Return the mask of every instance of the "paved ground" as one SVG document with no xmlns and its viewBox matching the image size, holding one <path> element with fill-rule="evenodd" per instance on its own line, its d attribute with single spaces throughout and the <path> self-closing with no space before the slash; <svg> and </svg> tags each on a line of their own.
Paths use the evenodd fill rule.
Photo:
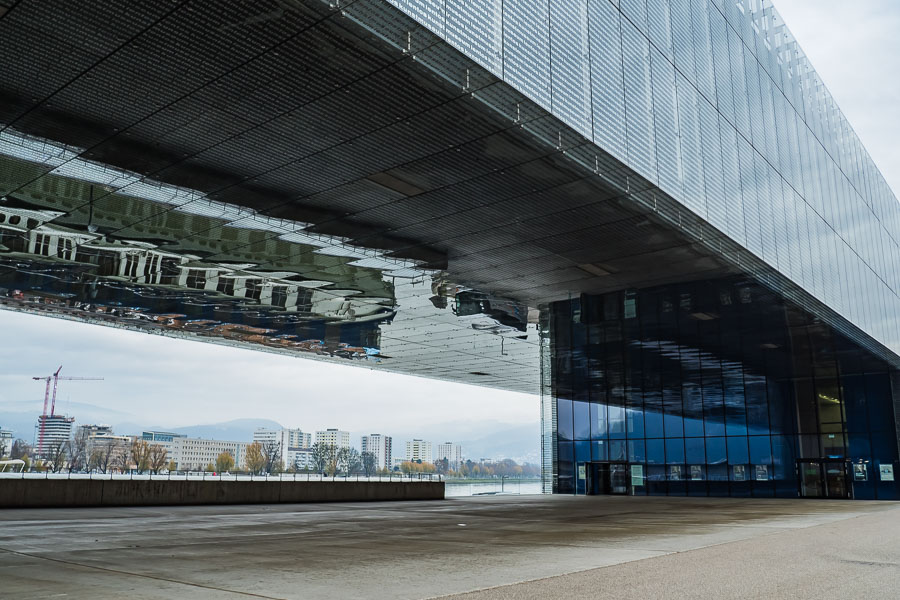
<svg viewBox="0 0 900 600">
<path fill-rule="evenodd" d="M 455 594 L 466 600 L 552 598 L 895 598 L 900 588 L 900 504 L 844 501 L 523 496 L 460 499 L 428 502 L 251 506 L 14 510 L 0 511 L 0 598 L 128 598 L 134 600 L 172 598 L 432 598 Z"/>
</svg>

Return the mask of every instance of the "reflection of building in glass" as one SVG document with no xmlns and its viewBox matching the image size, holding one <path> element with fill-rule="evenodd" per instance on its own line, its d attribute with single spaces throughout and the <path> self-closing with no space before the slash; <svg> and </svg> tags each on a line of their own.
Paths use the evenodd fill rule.
<svg viewBox="0 0 900 600">
<path fill-rule="evenodd" d="M 373 434 L 361 436 L 361 453 L 371 453 L 374 457 L 376 468 L 381 469 L 391 469 L 392 465 L 392 437 L 374 433 Z"/>
</svg>

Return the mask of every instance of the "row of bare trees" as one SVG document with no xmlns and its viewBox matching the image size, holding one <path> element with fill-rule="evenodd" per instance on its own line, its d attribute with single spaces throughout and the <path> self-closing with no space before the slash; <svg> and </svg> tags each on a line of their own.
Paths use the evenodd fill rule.
<svg viewBox="0 0 900 600">
<path fill-rule="evenodd" d="M 174 469 L 174 464 L 169 463 L 166 449 L 158 444 L 151 444 L 141 439 L 135 439 L 129 444 L 122 440 L 91 439 L 86 432 L 80 432 L 71 440 L 54 440 L 47 444 L 45 455 L 34 464 L 53 473 L 65 471 L 71 472 L 92 471 L 107 473 L 116 471 L 123 472 L 135 470 L 139 473 L 147 472 L 157 474 L 167 468 Z M 15 440 L 9 453 L 10 458 L 22 458 L 30 465 L 33 461 L 33 450 L 24 440 Z M 0 452 L 0 457 L 5 456 L 6 452 Z"/>
<path fill-rule="evenodd" d="M 332 444 L 318 442 L 312 446 L 313 471 L 333 476 L 339 473 L 347 475 L 357 474 L 374 475 L 377 471 L 376 457 L 373 453 L 365 452 L 361 453 L 353 447 L 345 447 L 339 448 Z"/>
</svg>

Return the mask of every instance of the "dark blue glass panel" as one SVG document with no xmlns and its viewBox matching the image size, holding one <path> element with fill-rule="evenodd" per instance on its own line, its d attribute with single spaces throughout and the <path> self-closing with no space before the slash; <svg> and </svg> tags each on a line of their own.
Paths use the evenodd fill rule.
<svg viewBox="0 0 900 600">
<path fill-rule="evenodd" d="M 587 441 L 576 441 L 574 444 L 576 462 L 588 462 L 592 460 L 591 451 L 591 443 Z"/>
<path fill-rule="evenodd" d="M 596 441 L 592 443 L 592 460 L 599 461 L 603 461 L 608 460 L 608 451 L 607 442 L 600 440 L 602 441 Z"/>
<path fill-rule="evenodd" d="M 728 460 L 730 464 L 745 464 L 749 462 L 748 447 L 748 442 L 747 437 L 741 436 L 739 437 L 731 437 L 727 438 L 727 444 Z"/>
<path fill-rule="evenodd" d="M 608 406 L 609 424 L 609 437 L 615 439 L 621 439 L 625 437 L 626 426 L 625 415 L 625 410 L 624 406 Z"/>
<path fill-rule="evenodd" d="M 591 439 L 606 439 L 608 436 L 607 421 L 607 407 L 605 404 L 595 403 L 590 403 L 591 423 Z"/>
<path fill-rule="evenodd" d="M 846 417 L 846 428 L 848 432 L 868 432 L 869 428 L 866 401 L 865 378 L 861 375 L 849 375 L 842 377 L 842 392 Z"/>
<path fill-rule="evenodd" d="M 707 487 L 709 495 L 714 496 L 726 496 L 729 494 L 728 473 L 728 464 L 707 464 Z"/>
<path fill-rule="evenodd" d="M 627 429 L 627 434 L 628 438 L 641 438 L 645 437 L 644 425 L 645 419 L 645 414 L 643 410 L 632 408 L 626 409 Z M 662 435 L 660 431 L 660 436 Z"/>
<path fill-rule="evenodd" d="M 727 462 L 726 445 L 724 437 L 710 437 L 706 439 L 706 452 L 707 464 L 726 464 Z"/>
<path fill-rule="evenodd" d="M 645 441 L 642 439 L 637 440 L 627 440 L 627 459 L 629 462 L 642 463 L 646 461 Z"/>
<path fill-rule="evenodd" d="M 558 493 L 565 494 L 572 494 L 575 490 L 575 475 L 574 448 L 572 442 L 559 442 L 558 447 L 557 469 L 558 477 Z"/>
<path fill-rule="evenodd" d="M 794 422 L 795 414 L 795 405 L 793 399 L 793 388 L 791 384 L 787 382 L 778 382 L 769 380 L 767 386 L 769 401 L 769 413 L 771 430 L 773 434 L 789 434 L 795 432 L 795 426 Z"/>
<path fill-rule="evenodd" d="M 663 415 L 660 413 L 655 411 L 645 412 L 644 418 L 646 435 L 648 437 L 664 437 Z"/>
<path fill-rule="evenodd" d="M 572 401 L 563 398 L 557 399 L 557 435 L 560 440 L 570 440 L 574 439 L 573 417 L 573 410 Z"/>
<path fill-rule="evenodd" d="M 665 464 L 665 449 L 664 440 L 660 439 L 647 439 L 646 444 L 647 462 L 654 464 Z"/>
<path fill-rule="evenodd" d="M 687 438 L 684 440 L 685 446 L 685 461 L 690 464 L 696 464 L 698 465 L 706 463 L 705 448 L 704 438 Z"/>
<path fill-rule="evenodd" d="M 574 430 L 574 439 L 579 440 L 587 440 L 591 438 L 590 426 L 591 422 L 590 415 L 589 403 L 582 401 L 573 401 L 573 408 Z"/>
<path fill-rule="evenodd" d="M 665 443 L 666 459 L 666 463 L 685 463 L 685 455 L 684 440 L 681 438 L 668 438 Z"/>
<path fill-rule="evenodd" d="M 749 436 L 749 462 L 755 465 L 772 465 L 772 453 L 770 441 L 770 436 Z M 730 451 L 728 456 L 731 456 Z"/>
<path fill-rule="evenodd" d="M 890 383 L 888 374 L 870 374 L 865 376 L 866 394 L 871 432 L 893 430 L 894 420 Z"/>
<path fill-rule="evenodd" d="M 625 441 L 619 440 L 612 440 L 608 442 L 609 446 L 609 461 L 626 461 L 626 448 Z"/>
<path fill-rule="evenodd" d="M 772 435 L 771 439 L 773 459 L 773 467 L 777 496 L 788 497 L 797 497 L 796 463 L 796 443 L 792 436 L 782 436 Z"/>
<path fill-rule="evenodd" d="M 666 495 L 667 491 L 666 470 L 665 465 L 659 465 L 651 464 L 647 466 L 647 474 L 646 479 L 648 495 Z"/>
<path fill-rule="evenodd" d="M 769 410 L 767 396 L 767 383 L 765 377 L 757 374 L 744 373 L 744 394 L 746 404 L 748 433 L 752 435 L 757 434 L 769 433 Z"/>
</svg>

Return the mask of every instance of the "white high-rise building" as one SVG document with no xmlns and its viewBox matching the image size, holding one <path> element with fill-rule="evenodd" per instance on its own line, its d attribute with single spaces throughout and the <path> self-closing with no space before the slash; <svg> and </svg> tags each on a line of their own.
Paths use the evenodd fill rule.
<svg viewBox="0 0 900 600">
<path fill-rule="evenodd" d="M 435 460 L 441 460 L 445 459 L 448 461 L 450 469 L 454 470 L 458 469 L 460 464 L 462 461 L 462 454 L 461 445 L 450 442 L 445 442 L 437 445 L 435 456 Z"/>
<path fill-rule="evenodd" d="M 338 449 L 350 447 L 350 432 L 330 428 L 323 431 L 317 431 L 315 435 L 315 442 L 334 446 Z"/>
<path fill-rule="evenodd" d="M 275 429 L 259 428 L 254 431 L 253 438 L 253 442 L 258 442 L 265 447 L 267 444 L 274 443 L 278 444 L 280 458 L 284 463 L 286 467 L 294 461 L 290 461 L 290 452 L 293 450 L 301 450 L 311 448 L 311 434 L 303 432 L 301 429 L 287 429 L 289 428 Z"/>
<path fill-rule="evenodd" d="M 414 439 L 414 440 L 406 442 L 406 460 L 414 462 L 432 462 L 432 442 L 418 439 Z"/>
<path fill-rule="evenodd" d="M 42 458 L 48 458 L 48 450 L 55 447 L 59 444 L 66 443 L 71 439 L 74 425 L 74 418 L 60 415 L 40 415 L 35 430 L 35 455 Z M 41 425 L 43 421 L 44 426 L 43 436 L 41 436 Z"/>
<path fill-rule="evenodd" d="M 379 434 L 371 434 L 366 436 L 362 436 L 361 445 L 361 453 L 369 452 L 375 456 L 376 468 L 392 469 L 392 437 Z"/>
</svg>

